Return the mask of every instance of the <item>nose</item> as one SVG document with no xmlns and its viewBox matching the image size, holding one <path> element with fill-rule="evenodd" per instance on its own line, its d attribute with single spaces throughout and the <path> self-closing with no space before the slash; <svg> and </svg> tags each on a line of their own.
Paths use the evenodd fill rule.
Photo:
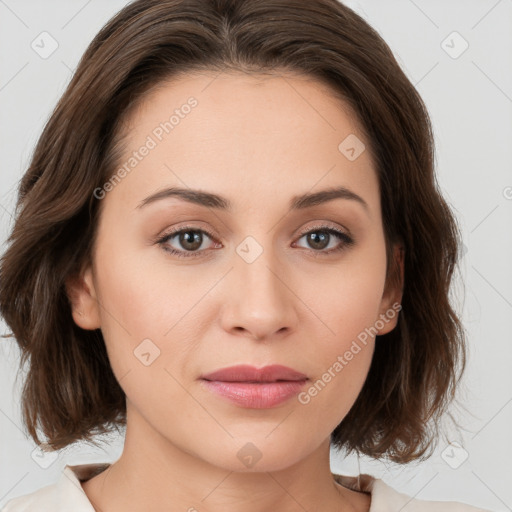
<svg viewBox="0 0 512 512">
<path fill-rule="evenodd" d="M 224 298 L 221 319 L 222 327 L 228 332 L 257 340 L 269 340 L 276 337 L 283 337 L 295 330 L 297 322 L 297 305 L 300 301 L 293 291 L 294 287 L 293 278 L 290 271 L 285 269 L 283 263 L 278 261 L 271 249 L 266 249 L 253 260 L 245 257 L 243 250 L 234 254 L 234 266 L 227 277 L 224 290 Z"/>
</svg>

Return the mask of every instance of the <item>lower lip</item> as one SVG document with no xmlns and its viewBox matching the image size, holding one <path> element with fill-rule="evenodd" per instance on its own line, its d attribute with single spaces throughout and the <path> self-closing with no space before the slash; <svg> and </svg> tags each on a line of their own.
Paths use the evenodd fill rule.
<svg viewBox="0 0 512 512">
<path fill-rule="evenodd" d="M 283 381 L 268 383 L 233 382 L 217 381 L 210 381 L 201 379 L 205 386 L 212 392 L 222 396 L 243 407 L 258 409 L 270 408 L 278 405 L 288 400 L 299 393 L 307 381 L 307 379 L 299 381 Z"/>
</svg>

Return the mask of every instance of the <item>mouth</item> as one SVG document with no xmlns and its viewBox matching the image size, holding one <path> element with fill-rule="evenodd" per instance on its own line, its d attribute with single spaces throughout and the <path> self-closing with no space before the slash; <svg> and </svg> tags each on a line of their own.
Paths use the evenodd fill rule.
<svg viewBox="0 0 512 512">
<path fill-rule="evenodd" d="M 248 365 L 239 365 L 220 369 L 202 376 L 202 379 L 210 381 L 236 382 L 259 383 L 270 383 L 282 381 L 301 381 L 309 379 L 306 375 L 294 369 L 281 365 L 271 365 L 259 368 Z"/>
<path fill-rule="evenodd" d="M 248 365 L 240 365 L 215 371 L 201 377 L 202 384 L 211 392 L 241 407 L 257 409 L 266 409 L 278 406 L 298 394 L 309 379 L 305 374 L 281 365 L 272 365 L 258 369 Z"/>
</svg>

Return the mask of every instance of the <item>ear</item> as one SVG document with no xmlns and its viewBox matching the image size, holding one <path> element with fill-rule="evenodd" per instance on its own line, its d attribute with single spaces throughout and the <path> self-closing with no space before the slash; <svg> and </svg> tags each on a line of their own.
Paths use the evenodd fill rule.
<svg viewBox="0 0 512 512">
<path fill-rule="evenodd" d="M 400 244 L 395 244 L 393 248 L 391 267 L 390 268 L 390 274 L 386 280 L 385 288 L 381 302 L 379 321 L 375 321 L 378 326 L 384 323 L 384 326 L 378 330 L 378 335 L 386 334 L 394 329 L 398 322 L 398 317 L 401 307 L 401 303 L 403 294 L 404 274 L 404 264 L 405 248 Z"/>
<path fill-rule="evenodd" d="M 92 330 L 100 328 L 99 304 L 96 295 L 96 291 L 94 286 L 92 269 L 89 265 L 80 275 L 71 276 L 66 282 L 65 286 L 67 295 L 70 302 L 73 319 L 76 324 L 83 329 Z"/>
</svg>

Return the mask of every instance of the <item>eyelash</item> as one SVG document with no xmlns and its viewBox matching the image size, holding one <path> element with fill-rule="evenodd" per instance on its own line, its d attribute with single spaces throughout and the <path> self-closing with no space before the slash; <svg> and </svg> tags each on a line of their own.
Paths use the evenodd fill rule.
<svg viewBox="0 0 512 512">
<path fill-rule="evenodd" d="M 328 233 L 335 236 L 344 242 L 338 246 L 329 250 L 315 250 L 311 249 L 311 251 L 315 257 L 320 257 L 339 252 L 354 245 L 355 241 L 352 237 L 341 231 L 324 225 L 309 228 L 309 230 L 300 234 L 299 240 L 310 233 L 318 233 L 316 232 Z M 187 226 L 167 233 L 157 240 L 155 241 L 167 252 L 181 258 L 199 257 L 204 250 L 189 252 L 172 249 L 165 245 L 166 243 L 177 235 L 184 232 L 190 232 L 207 234 L 212 240 L 215 240 L 214 234 L 205 229 L 199 229 L 192 226 Z"/>
</svg>

